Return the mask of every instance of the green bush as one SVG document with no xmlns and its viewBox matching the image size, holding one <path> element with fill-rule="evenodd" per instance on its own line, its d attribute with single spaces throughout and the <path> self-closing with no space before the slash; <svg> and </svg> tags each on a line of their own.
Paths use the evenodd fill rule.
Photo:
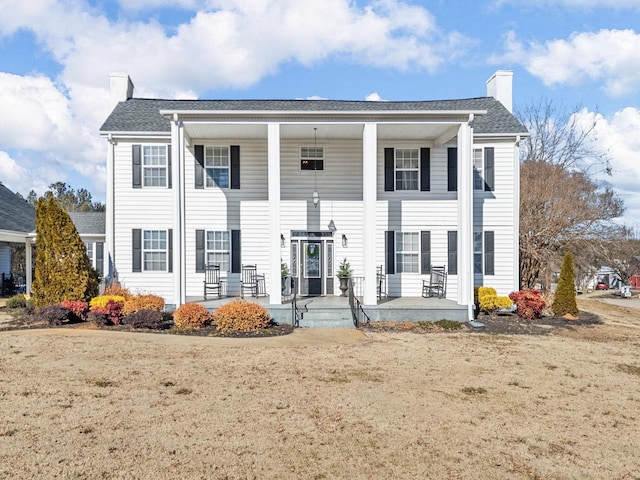
<svg viewBox="0 0 640 480">
<path fill-rule="evenodd" d="M 6 307 L 9 308 L 25 308 L 27 305 L 27 300 L 23 294 L 17 294 L 8 299 L 6 303 Z"/>
<path fill-rule="evenodd" d="M 561 316 L 569 314 L 577 317 L 579 312 L 576 301 L 575 280 L 574 265 L 573 258 L 570 252 L 567 252 L 564 257 L 559 279 L 555 294 L 554 300 L 552 304 L 552 308 L 554 315 Z"/>
</svg>

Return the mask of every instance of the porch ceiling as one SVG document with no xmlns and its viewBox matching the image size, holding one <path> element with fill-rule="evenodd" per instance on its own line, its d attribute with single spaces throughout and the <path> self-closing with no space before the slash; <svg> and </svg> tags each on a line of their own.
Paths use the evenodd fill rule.
<svg viewBox="0 0 640 480">
<path fill-rule="evenodd" d="M 185 123 L 185 133 L 188 138 L 197 139 L 267 139 L 267 125 L 263 123 Z M 362 139 L 363 123 L 297 123 L 295 124 L 281 124 L 280 135 L 282 139 L 299 139 L 312 140 L 314 136 L 314 128 L 317 128 L 317 140 L 336 139 Z M 456 130 L 457 123 L 446 122 L 442 123 L 378 123 L 378 140 L 399 139 L 433 141 L 448 136 L 454 137 Z"/>
</svg>

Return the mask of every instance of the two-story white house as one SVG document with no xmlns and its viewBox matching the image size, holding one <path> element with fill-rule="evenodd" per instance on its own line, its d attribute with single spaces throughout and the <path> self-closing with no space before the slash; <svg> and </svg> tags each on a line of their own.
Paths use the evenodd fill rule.
<svg viewBox="0 0 640 480">
<path fill-rule="evenodd" d="M 281 264 L 285 262 L 293 275 L 299 278 L 299 295 L 340 295 L 335 275 L 339 264 L 346 257 L 355 275 L 363 277 L 363 305 L 377 305 L 377 269 L 382 266 L 386 278 L 385 293 L 391 297 L 419 297 L 431 265 L 445 265 L 448 273 L 447 299 L 467 308 L 471 319 L 474 285 L 492 286 L 503 296 L 518 288 L 519 139 L 528 133 L 511 113 L 512 71 L 497 71 L 487 82 L 487 97 L 434 101 L 238 100 L 165 100 L 134 98 L 132 82 L 126 74 L 111 74 L 111 113 L 99 131 L 108 141 L 106 251 L 113 273 L 128 288 L 162 295 L 168 304 L 179 305 L 202 296 L 205 264 L 217 263 L 226 279 L 228 296 L 239 294 L 241 265 L 254 263 L 263 275 L 270 305 L 281 305 Z"/>
</svg>

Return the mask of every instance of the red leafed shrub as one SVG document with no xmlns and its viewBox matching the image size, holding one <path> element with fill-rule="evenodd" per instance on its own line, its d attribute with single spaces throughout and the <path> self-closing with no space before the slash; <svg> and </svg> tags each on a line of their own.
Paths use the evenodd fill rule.
<svg viewBox="0 0 640 480">
<path fill-rule="evenodd" d="M 546 302 L 542 297 L 538 290 L 533 289 L 531 290 L 522 290 L 510 293 L 509 297 L 516 305 L 517 313 L 520 318 L 528 319 L 528 320 L 540 318 L 542 317 L 542 312 L 546 306 Z"/>
<path fill-rule="evenodd" d="M 213 321 L 219 330 L 251 331 L 269 327 L 270 317 L 268 310 L 259 304 L 249 302 L 242 300 L 227 303 L 217 308 L 213 314 Z"/>
<path fill-rule="evenodd" d="M 89 310 L 89 303 L 82 301 L 73 301 L 65 300 L 60 302 L 60 306 L 68 309 L 74 314 L 78 317 L 78 319 L 82 321 L 86 321 L 86 317 Z"/>
<path fill-rule="evenodd" d="M 122 311 L 123 306 L 123 302 L 113 300 L 109 299 L 105 306 L 92 306 L 91 311 L 96 313 L 105 315 L 108 321 L 115 325 L 119 324 L 120 322 Z"/>
<path fill-rule="evenodd" d="M 207 309 L 202 305 L 195 303 L 186 303 L 178 308 L 173 314 L 174 322 L 177 329 L 188 329 L 201 328 L 211 321 L 211 316 Z"/>
</svg>

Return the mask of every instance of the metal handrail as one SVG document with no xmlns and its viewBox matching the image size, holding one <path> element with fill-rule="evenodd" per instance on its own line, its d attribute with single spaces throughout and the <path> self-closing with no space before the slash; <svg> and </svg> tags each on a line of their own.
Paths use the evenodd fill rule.
<svg viewBox="0 0 640 480">
<path fill-rule="evenodd" d="M 290 281 L 291 289 L 291 302 L 292 306 L 291 321 L 293 327 L 295 328 L 300 326 L 300 320 L 303 320 L 304 313 L 308 312 L 308 308 L 306 305 L 298 306 L 297 301 L 297 289 L 295 284 L 296 280 L 296 277 L 285 277 L 285 282 Z"/>
<path fill-rule="evenodd" d="M 353 279 L 350 277 L 348 281 L 348 293 L 349 303 L 351 311 L 353 321 L 356 328 L 359 328 L 361 325 L 370 323 L 370 319 L 362 307 L 360 300 L 357 297 L 355 293 L 355 287 Z"/>
</svg>

